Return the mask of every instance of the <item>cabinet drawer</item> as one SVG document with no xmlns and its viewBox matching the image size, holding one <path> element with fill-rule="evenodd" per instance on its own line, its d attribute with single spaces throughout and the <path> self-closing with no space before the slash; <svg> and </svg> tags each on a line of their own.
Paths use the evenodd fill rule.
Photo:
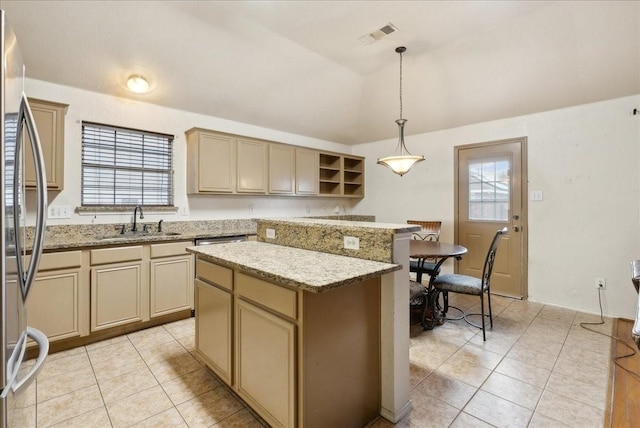
<svg viewBox="0 0 640 428">
<path fill-rule="evenodd" d="M 198 258 L 196 262 L 196 277 L 200 279 L 219 286 L 229 290 L 233 290 L 233 270 L 208 262 Z"/>
<path fill-rule="evenodd" d="M 236 280 L 236 290 L 238 295 L 246 298 L 293 319 L 297 317 L 297 292 L 241 273 L 237 273 Z"/>
<path fill-rule="evenodd" d="M 193 245 L 193 241 L 183 241 L 179 242 L 175 242 L 158 244 L 154 244 L 150 245 L 150 257 L 153 258 L 181 255 L 187 254 L 185 248 Z"/>
<path fill-rule="evenodd" d="M 80 267 L 82 264 L 82 251 L 68 251 L 70 252 L 48 253 L 42 254 L 39 264 L 38 271 L 42 271 L 56 269 L 63 269 L 76 267 Z"/>
<path fill-rule="evenodd" d="M 91 265 L 94 265 L 123 262 L 128 261 L 141 260 L 143 255 L 143 246 L 130 246 L 128 247 L 122 247 L 101 249 L 91 250 Z"/>
</svg>

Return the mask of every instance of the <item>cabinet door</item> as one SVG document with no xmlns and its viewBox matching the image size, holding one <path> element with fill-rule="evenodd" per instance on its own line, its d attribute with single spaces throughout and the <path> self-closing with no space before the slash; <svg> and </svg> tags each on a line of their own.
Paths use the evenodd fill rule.
<svg viewBox="0 0 640 428">
<path fill-rule="evenodd" d="M 188 193 L 198 193 L 202 192 L 231 193 L 235 191 L 236 164 L 236 138 L 226 135 L 196 131 L 188 136 Z"/>
<path fill-rule="evenodd" d="M 318 195 L 319 179 L 319 154 L 316 150 L 296 149 L 296 194 L 309 195 Z"/>
<path fill-rule="evenodd" d="M 295 167 L 295 147 L 275 144 L 269 144 L 269 193 L 278 194 L 294 194 Z"/>
<path fill-rule="evenodd" d="M 64 121 L 67 105 L 40 100 L 30 99 L 30 104 L 40 139 L 42 147 L 47 179 L 47 188 L 53 190 L 63 190 L 64 184 Z M 25 175 L 25 185 L 28 187 L 36 187 L 36 182 L 35 168 L 33 161 L 33 156 L 28 136 L 25 135 L 25 148 L 26 152 Z"/>
<path fill-rule="evenodd" d="M 270 425 L 281 427 L 295 427 L 295 376 L 296 370 L 295 325 L 242 300 L 237 300 L 236 309 L 236 389 L 241 397 L 254 405 Z"/>
<path fill-rule="evenodd" d="M 266 193 L 267 189 L 267 143 L 260 141 L 237 138 L 237 193 Z"/>
<path fill-rule="evenodd" d="M 196 324 L 195 331 L 196 336 L 195 341 L 196 350 L 214 372 L 230 386 L 232 378 L 232 296 L 229 292 L 195 279 L 196 292 L 195 297 Z"/>
<path fill-rule="evenodd" d="M 129 323 L 143 320 L 142 306 L 142 289 L 143 285 L 142 262 L 126 263 L 93 267 L 91 274 L 91 332 Z"/>
<path fill-rule="evenodd" d="M 27 303 L 29 324 L 45 333 L 50 341 L 64 339 L 81 335 L 80 328 L 80 269 L 47 272 L 38 274 Z"/>
<path fill-rule="evenodd" d="M 150 265 L 150 316 L 151 318 L 191 308 L 192 283 L 193 279 L 191 266 L 192 256 L 181 256 L 179 257 L 163 258 L 151 260 Z"/>
</svg>

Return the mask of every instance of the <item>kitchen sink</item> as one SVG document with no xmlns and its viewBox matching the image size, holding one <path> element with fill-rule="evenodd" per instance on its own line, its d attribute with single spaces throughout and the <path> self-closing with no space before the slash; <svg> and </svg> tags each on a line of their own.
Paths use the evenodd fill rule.
<svg viewBox="0 0 640 428">
<path fill-rule="evenodd" d="M 121 241 L 130 240 L 138 238 L 152 237 L 173 236 L 179 236 L 182 234 L 178 232 L 129 232 L 122 234 L 109 235 L 95 238 L 100 241 Z"/>
</svg>

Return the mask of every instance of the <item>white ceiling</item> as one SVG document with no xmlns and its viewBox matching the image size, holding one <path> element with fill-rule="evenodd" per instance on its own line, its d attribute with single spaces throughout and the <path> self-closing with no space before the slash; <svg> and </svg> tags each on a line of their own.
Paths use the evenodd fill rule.
<svg viewBox="0 0 640 428">
<path fill-rule="evenodd" d="M 399 60 L 394 48 L 404 44 L 404 111 L 409 135 L 640 93 L 640 1 L 168 1 L 30 1 L 0 0 L 16 33 L 27 64 L 27 75 L 33 78 L 322 139 L 347 144 L 375 141 L 397 136 Z M 144 95 L 129 94 L 124 87 L 126 78 L 136 72 L 148 77 L 153 91 Z M 401 30 L 372 44 L 364 45 L 357 39 L 389 23 Z"/>
</svg>

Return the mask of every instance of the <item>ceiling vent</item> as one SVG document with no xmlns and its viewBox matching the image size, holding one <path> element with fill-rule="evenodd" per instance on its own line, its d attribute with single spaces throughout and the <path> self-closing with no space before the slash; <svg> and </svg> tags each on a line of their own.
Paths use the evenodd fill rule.
<svg viewBox="0 0 640 428">
<path fill-rule="evenodd" d="M 358 39 L 361 43 L 366 44 L 370 44 L 375 42 L 396 32 L 400 30 L 391 23 L 387 23 L 387 25 L 361 37 Z"/>
</svg>

